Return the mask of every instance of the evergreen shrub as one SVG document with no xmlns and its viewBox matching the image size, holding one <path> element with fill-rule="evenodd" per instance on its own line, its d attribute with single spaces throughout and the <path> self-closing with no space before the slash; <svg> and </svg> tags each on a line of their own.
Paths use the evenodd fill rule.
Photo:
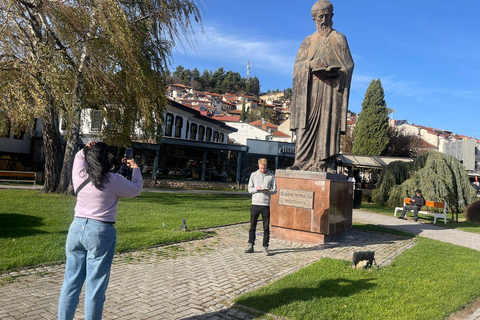
<svg viewBox="0 0 480 320">
<path fill-rule="evenodd" d="M 374 202 L 384 206 L 392 207 L 403 206 L 403 198 L 408 198 L 413 196 L 416 189 L 421 189 L 423 197 L 427 200 L 441 202 L 447 202 L 447 206 L 448 212 L 463 212 L 465 206 L 477 200 L 476 192 L 470 184 L 467 173 L 463 165 L 455 157 L 438 152 L 432 151 L 421 155 L 412 162 L 403 162 L 397 161 L 390 164 L 383 170 L 375 189 L 372 194 L 372 199 Z"/>
<path fill-rule="evenodd" d="M 465 210 L 463 211 L 463 215 L 466 219 L 467 221 L 472 222 L 480 222 L 480 201 L 476 201 L 466 206 Z"/>
</svg>

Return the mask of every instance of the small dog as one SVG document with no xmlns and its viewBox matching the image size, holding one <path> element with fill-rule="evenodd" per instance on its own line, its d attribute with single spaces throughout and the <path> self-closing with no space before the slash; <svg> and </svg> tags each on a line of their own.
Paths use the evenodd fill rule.
<svg viewBox="0 0 480 320">
<path fill-rule="evenodd" d="M 362 268 L 366 269 L 372 267 L 374 261 L 376 265 L 375 257 L 374 259 L 375 252 L 373 251 L 367 251 L 365 252 L 354 252 L 353 257 L 352 263 L 352 267 L 358 269 L 358 268 Z"/>
</svg>

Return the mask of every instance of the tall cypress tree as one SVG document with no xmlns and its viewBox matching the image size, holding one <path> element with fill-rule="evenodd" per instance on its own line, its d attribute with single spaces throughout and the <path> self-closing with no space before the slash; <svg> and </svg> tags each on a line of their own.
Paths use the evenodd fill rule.
<svg viewBox="0 0 480 320">
<path fill-rule="evenodd" d="M 354 131 L 353 154 L 377 156 L 384 154 L 387 148 L 389 141 L 388 114 L 386 106 L 384 91 L 380 79 L 370 81 L 371 82 L 366 92 L 364 100 L 362 103 L 362 110 L 358 118 Z"/>
<path fill-rule="evenodd" d="M 247 114 L 246 107 L 245 98 L 243 98 L 242 104 L 242 108 L 241 112 L 240 119 L 241 122 L 245 122 L 246 118 L 247 118 Z"/>
</svg>

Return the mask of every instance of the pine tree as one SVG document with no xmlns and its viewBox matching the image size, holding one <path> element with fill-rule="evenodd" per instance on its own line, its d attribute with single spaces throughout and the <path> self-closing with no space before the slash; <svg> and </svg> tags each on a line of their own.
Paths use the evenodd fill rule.
<svg viewBox="0 0 480 320">
<path fill-rule="evenodd" d="M 378 156 L 384 154 L 387 148 L 389 141 L 388 115 L 386 105 L 384 98 L 384 91 L 380 79 L 372 80 L 366 92 L 364 100 L 362 103 L 362 110 L 358 117 L 358 120 L 354 130 L 353 154 Z"/>
</svg>

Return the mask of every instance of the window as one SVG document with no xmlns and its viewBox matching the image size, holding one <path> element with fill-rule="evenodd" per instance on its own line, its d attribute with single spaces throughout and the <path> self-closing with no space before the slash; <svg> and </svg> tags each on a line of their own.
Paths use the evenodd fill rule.
<svg viewBox="0 0 480 320">
<path fill-rule="evenodd" d="M 193 123 L 192 122 L 190 129 L 190 140 L 196 140 L 197 130 L 197 124 Z"/>
<path fill-rule="evenodd" d="M 219 133 L 218 131 L 214 131 L 213 140 L 215 142 L 219 142 Z"/>
<path fill-rule="evenodd" d="M 212 130 L 211 128 L 207 128 L 206 131 L 206 141 L 210 142 L 212 137 Z"/>
<path fill-rule="evenodd" d="M 173 120 L 174 118 L 172 114 L 168 113 L 166 114 L 165 125 L 165 136 L 172 136 Z"/>
<path fill-rule="evenodd" d="M 181 138 L 182 129 L 183 125 L 183 118 L 179 116 L 176 116 L 175 121 L 175 137 L 180 138 Z"/>
<path fill-rule="evenodd" d="M 225 141 L 224 140 L 225 138 L 224 133 L 220 133 L 220 141 L 218 142 L 224 143 Z"/>
<path fill-rule="evenodd" d="M 98 110 L 92 110 L 90 115 L 91 119 L 91 131 L 100 131 L 102 127 L 103 118 L 102 115 L 102 111 Z"/>
<path fill-rule="evenodd" d="M 189 135 L 190 125 L 189 121 L 187 121 L 186 126 L 185 140 L 186 139 L 188 139 Z"/>
<path fill-rule="evenodd" d="M 203 141 L 204 139 L 205 131 L 205 127 L 202 125 L 199 126 L 198 136 L 198 140 Z"/>
</svg>

